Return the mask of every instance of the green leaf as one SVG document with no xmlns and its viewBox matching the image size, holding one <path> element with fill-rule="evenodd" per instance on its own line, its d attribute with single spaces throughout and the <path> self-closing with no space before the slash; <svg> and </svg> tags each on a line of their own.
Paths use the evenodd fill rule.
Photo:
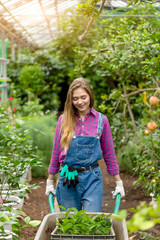
<svg viewBox="0 0 160 240">
<path fill-rule="evenodd" d="M 31 220 L 29 216 L 28 216 L 24 218 L 24 222 L 27 224 L 29 224 L 30 220 Z"/>
<path fill-rule="evenodd" d="M 29 223 L 29 224 L 31 227 L 35 227 L 39 225 L 41 222 L 40 220 L 31 220 Z"/>
</svg>

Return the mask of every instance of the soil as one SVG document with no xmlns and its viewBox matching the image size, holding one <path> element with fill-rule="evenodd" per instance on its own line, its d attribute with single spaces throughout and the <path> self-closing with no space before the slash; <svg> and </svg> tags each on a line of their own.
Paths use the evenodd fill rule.
<svg viewBox="0 0 160 240">
<path fill-rule="evenodd" d="M 36 183 L 41 187 L 28 193 L 24 201 L 23 210 L 29 217 L 30 215 L 31 220 L 43 220 L 44 216 L 50 213 L 50 210 L 47 196 L 45 195 L 46 179 L 40 179 L 36 179 L 32 179 L 31 183 Z M 151 198 L 144 195 L 143 189 L 139 188 L 134 189 L 133 184 L 136 178 L 126 173 L 120 173 L 121 177 L 123 181 L 125 190 L 125 194 L 126 194 L 124 198 L 122 198 L 120 209 L 127 209 L 134 208 L 138 205 L 143 201 L 150 202 Z M 100 166 L 102 171 L 103 179 L 104 190 L 103 201 L 102 212 L 110 213 L 114 211 L 115 201 L 116 200 L 112 199 L 111 191 L 113 191 L 115 187 L 115 179 L 106 172 L 106 167 L 103 161 L 100 161 Z M 38 227 L 33 228 L 27 227 L 22 230 L 20 240 L 34 240 Z M 159 225 L 158 227 L 151 229 L 150 232 L 155 235 L 160 235 L 160 230 Z M 138 234 L 133 234 L 129 236 L 131 240 L 139 240 L 141 239 Z M 131 217 L 132 213 L 128 211 L 128 215 L 127 220 Z M 58 207 L 55 201 L 55 211 L 59 211 Z"/>
</svg>

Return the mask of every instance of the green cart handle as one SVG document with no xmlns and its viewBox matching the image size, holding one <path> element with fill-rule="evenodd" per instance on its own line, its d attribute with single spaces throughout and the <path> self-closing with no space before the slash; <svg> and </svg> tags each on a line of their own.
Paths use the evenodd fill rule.
<svg viewBox="0 0 160 240">
<path fill-rule="evenodd" d="M 118 193 L 116 196 L 116 201 L 114 210 L 114 214 L 117 214 L 119 210 L 121 202 L 121 195 Z"/>
<path fill-rule="evenodd" d="M 48 200 L 50 208 L 51 213 L 55 213 L 54 203 L 53 198 L 54 196 L 51 192 L 48 197 Z"/>
<path fill-rule="evenodd" d="M 117 214 L 119 210 L 121 202 L 121 196 L 122 195 L 118 194 L 116 196 L 116 201 L 114 210 L 114 214 Z M 49 204 L 51 213 L 55 213 L 54 203 L 53 199 L 54 195 L 51 193 L 50 192 L 48 199 Z"/>
</svg>

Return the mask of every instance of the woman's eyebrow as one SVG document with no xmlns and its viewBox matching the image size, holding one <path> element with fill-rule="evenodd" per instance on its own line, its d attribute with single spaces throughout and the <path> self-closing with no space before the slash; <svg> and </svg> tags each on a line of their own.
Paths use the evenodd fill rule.
<svg viewBox="0 0 160 240">
<path fill-rule="evenodd" d="M 79 98 L 87 96 L 84 94 L 85 95 L 77 96 L 73 96 L 73 98 Z"/>
</svg>

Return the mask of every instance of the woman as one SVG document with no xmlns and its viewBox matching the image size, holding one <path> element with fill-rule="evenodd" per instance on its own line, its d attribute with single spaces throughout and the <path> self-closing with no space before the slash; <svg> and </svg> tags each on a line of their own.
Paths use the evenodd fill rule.
<svg viewBox="0 0 160 240">
<path fill-rule="evenodd" d="M 116 159 L 110 127 L 107 117 L 98 112 L 93 108 L 94 102 L 94 98 L 92 90 L 88 82 L 82 78 L 77 78 L 72 83 L 69 88 L 66 101 L 65 103 L 64 114 L 60 116 L 56 129 L 52 154 L 51 160 L 48 172 L 49 172 L 49 176 L 47 180 L 46 195 L 48 195 L 51 191 L 57 198 L 58 204 L 66 208 L 67 209 L 73 207 L 77 208 L 78 210 L 85 209 L 89 212 L 101 212 L 103 193 L 103 184 L 101 171 L 98 165 L 98 161 L 102 158 L 102 154 L 109 174 L 115 176 L 116 183 L 116 187 L 113 193 L 113 198 L 120 192 L 122 198 L 125 195 L 122 181 L 119 174 L 119 168 Z M 53 176 L 58 173 L 60 168 L 60 174 L 56 191 L 55 190 L 53 184 Z"/>
</svg>

